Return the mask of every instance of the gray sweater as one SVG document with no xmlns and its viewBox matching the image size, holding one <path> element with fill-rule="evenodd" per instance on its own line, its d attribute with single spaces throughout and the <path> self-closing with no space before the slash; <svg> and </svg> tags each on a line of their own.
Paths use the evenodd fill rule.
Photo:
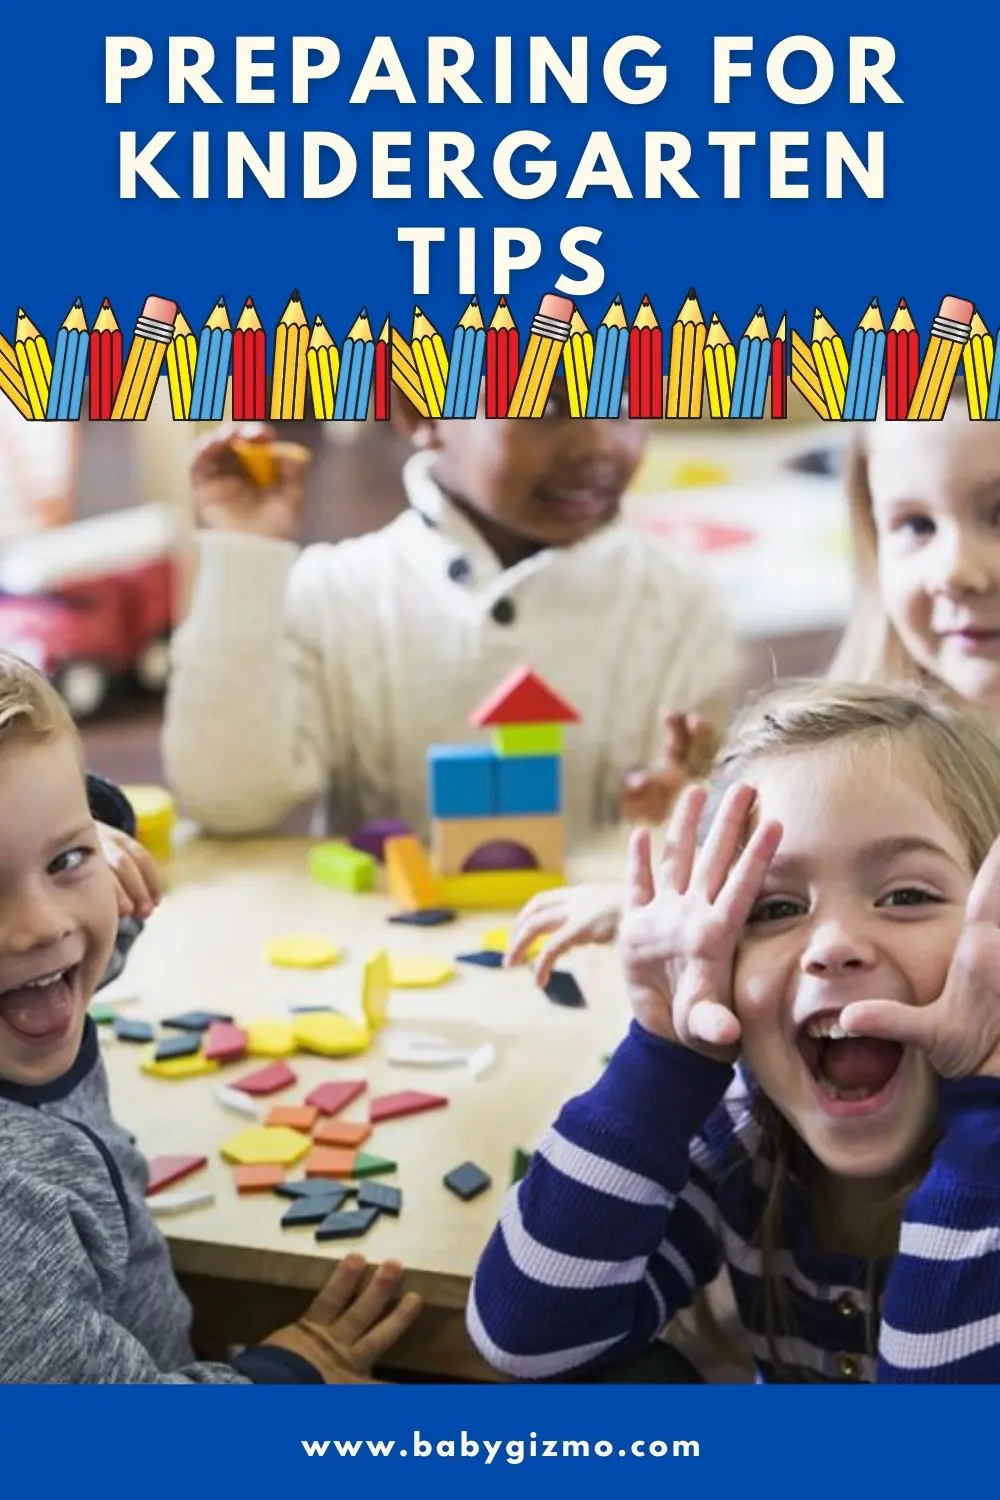
<svg viewBox="0 0 1000 1500">
<path fill-rule="evenodd" d="M 144 1159 L 110 1113 L 106 1076 L 93 1023 L 88 1020 L 77 1060 L 67 1074 L 50 1085 L 30 1089 L 0 1080 L 0 1383 L 92 1383 L 221 1384 L 320 1382 L 320 1375 L 305 1361 L 279 1348 L 254 1348 L 230 1364 L 197 1362 L 190 1343 L 191 1310 L 174 1277 L 166 1244 L 145 1203 L 147 1168 Z"/>
</svg>

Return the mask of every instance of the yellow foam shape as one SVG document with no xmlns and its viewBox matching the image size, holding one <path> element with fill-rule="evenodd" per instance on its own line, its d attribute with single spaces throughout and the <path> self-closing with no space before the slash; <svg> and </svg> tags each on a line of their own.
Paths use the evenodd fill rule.
<svg viewBox="0 0 1000 1500">
<path fill-rule="evenodd" d="M 510 929 L 506 927 L 496 927 L 489 930 L 481 940 L 481 949 L 488 951 L 493 951 L 506 954 L 510 945 Z M 526 957 L 530 959 L 536 957 L 546 942 L 546 934 L 542 934 L 532 942 L 526 952 Z"/>
<path fill-rule="evenodd" d="M 454 977 L 455 969 L 451 962 L 434 958 L 406 956 L 393 956 L 390 961 L 390 981 L 393 988 L 429 988 L 441 985 Z"/>
<path fill-rule="evenodd" d="M 337 962 L 341 956 L 341 951 L 326 939 L 313 936 L 293 935 L 270 941 L 265 949 L 268 962 L 277 966 L 312 969 L 329 967 Z"/>
<path fill-rule="evenodd" d="M 293 1024 L 295 1041 L 302 1050 L 329 1056 L 351 1055 L 365 1051 L 371 1043 L 371 1034 L 367 1023 L 335 1014 L 316 1013 L 297 1016 Z"/>
<path fill-rule="evenodd" d="M 154 1057 L 155 1045 L 145 1050 L 141 1064 L 141 1071 L 150 1076 L 172 1079 L 180 1079 L 205 1075 L 217 1071 L 219 1066 L 218 1061 L 207 1059 L 199 1053 L 186 1056 L 156 1061 Z"/>
<path fill-rule="evenodd" d="M 253 1127 L 245 1130 L 224 1142 L 219 1149 L 225 1160 L 238 1165 L 276 1165 L 291 1166 L 302 1158 L 310 1149 L 312 1142 L 308 1136 L 286 1127 Z"/>
<path fill-rule="evenodd" d="M 362 1003 L 364 1015 L 370 1028 L 374 1031 L 383 1028 L 388 1018 L 388 1010 L 392 980 L 388 956 L 384 950 L 379 950 L 370 957 L 365 966 Z"/>
<path fill-rule="evenodd" d="M 297 1050 L 294 1028 L 290 1022 L 266 1019 L 246 1024 L 243 1028 L 247 1037 L 247 1051 L 249 1055 L 276 1058 L 287 1057 Z"/>
<path fill-rule="evenodd" d="M 525 871 L 506 872 L 476 872 L 445 878 L 441 882 L 444 905 L 457 910 L 482 909 L 517 909 L 539 891 L 557 888 L 565 884 L 565 877 L 562 872 Z"/>
</svg>

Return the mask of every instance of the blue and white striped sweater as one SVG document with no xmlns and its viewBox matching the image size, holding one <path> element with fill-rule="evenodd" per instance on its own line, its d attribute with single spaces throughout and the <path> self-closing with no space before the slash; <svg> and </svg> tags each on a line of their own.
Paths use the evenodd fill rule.
<svg viewBox="0 0 1000 1500">
<path fill-rule="evenodd" d="M 752 1106 L 755 1085 L 746 1075 L 650 1036 L 635 1024 L 594 1088 L 565 1106 L 522 1182 L 512 1190 L 477 1270 L 468 1310 L 469 1334 L 492 1365 L 519 1379 L 550 1379 L 622 1359 L 648 1344 L 727 1265 L 760 1380 L 778 1379 L 765 1335 L 758 1225 L 771 1171 Z M 852 1256 L 820 1254 L 811 1243 L 810 1217 L 803 1190 L 790 1185 L 782 1249 L 776 1259 L 794 1332 L 777 1338 L 786 1381 L 1000 1382 L 1000 1079 L 971 1079 L 940 1086 L 942 1135 L 927 1175 L 906 1204 L 898 1252 L 877 1289 L 868 1263 Z M 877 1334 L 877 1364 L 870 1352 Z"/>
</svg>

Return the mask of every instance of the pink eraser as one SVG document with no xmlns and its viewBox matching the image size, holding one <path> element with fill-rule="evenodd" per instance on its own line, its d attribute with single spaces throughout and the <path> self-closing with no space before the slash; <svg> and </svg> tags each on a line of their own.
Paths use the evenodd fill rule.
<svg viewBox="0 0 1000 1500">
<path fill-rule="evenodd" d="M 946 296 L 940 305 L 939 316 L 961 323 L 971 324 L 974 311 L 974 304 L 966 300 L 951 296 Z"/>
<path fill-rule="evenodd" d="M 574 309 L 574 303 L 569 299 L 552 293 L 543 296 L 538 309 L 539 315 L 566 322 L 571 320 Z"/>
<path fill-rule="evenodd" d="M 177 317 L 178 305 L 174 301 L 153 295 L 146 298 L 143 310 L 143 316 L 149 319 L 173 325 Z"/>
</svg>

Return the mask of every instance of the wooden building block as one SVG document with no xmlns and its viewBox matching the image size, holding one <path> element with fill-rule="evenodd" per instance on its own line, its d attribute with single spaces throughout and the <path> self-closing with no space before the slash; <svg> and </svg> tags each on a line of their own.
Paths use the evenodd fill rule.
<svg viewBox="0 0 1000 1500">
<path fill-rule="evenodd" d="M 304 1169 L 307 1177 L 316 1178 L 345 1178 L 353 1175 L 357 1152 L 353 1149 L 335 1148 L 318 1146 L 313 1148 L 305 1160 Z"/>
<path fill-rule="evenodd" d="M 337 1114 L 366 1090 L 368 1084 L 363 1079 L 337 1082 L 329 1082 L 318 1085 L 306 1097 L 306 1104 L 315 1106 L 323 1116 L 331 1116 Z"/>
<path fill-rule="evenodd" d="M 391 990 L 391 979 L 389 959 L 385 949 L 380 949 L 368 959 L 364 970 L 362 1005 L 364 1015 L 371 1030 L 376 1031 L 384 1027 L 388 1018 L 388 1012 Z"/>
<path fill-rule="evenodd" d="M 496 810 L 495 755 L 489 747 L 461 745 L 432 745 L 427 752 L 429 811 L 432 817 L 461 817 L 488 816 Z"/>
<path fill-rule="evenodd" d="M 313 1134 L 314 1144 L 322 1146 L 334 1146 L 358 1148 L 372 1135 L 372 1126 L 367 1122 L 351 1122 L 335 1118 L 322 1120 L 317 1126 Z"/>
<path fill-rule="evenodd" d="M 489 872 L 460 875 L 442 878 L 442 886 L 449 904 L 457 910 L 511 910 L 519 908 L 538 892 L 559 887 L 565 884 L 565 875 L 561 872 L 531 871 Z"/>
<path fill-rule="evenodd" d="M 251 1127 L 221 1144 L 220 1151 L 225 1161 L 242 1166 L 271 1165 L 290 1166 L 302 1158 L 310 1148 L 310 1137 L 286 1128 Z"/>
<path fill-rule="evenodd" d="M 266 1127 L 285 1127 L 307 1133 L 311 1133 L 319 1115 L 319 1111 L 315 1106 L 303 1105 L 296 1106 L 286 1105 L 278 1105 L 271 1108 L 264 1122 Z"/>
<path fill-rule="evenodd" d="M 440 908 L 449 904 L 442 897 L 441 891 L 424 849 L 414 836 L 387 839 L 385 846 L 387 889 L 395 901 L 406 910 L 412 911 L 427 908 Z"/>
<path fill-rule="evenodd" d="M 371 854 L 342 842 L 319 843 L 310 850 L 309 859 L 310 876 L 317 882 L 351 893 L 360 893 L 374 890 L 376 881 L 376 862 Z"/>
<path fill-rule="evenodd" d="M 431 846 L 433 863 L 440 876 L 447 877 L 461 875 L 469 858 L 478 850 L 489 844 L 516 845 L 525 848 L 533 857 L 539 871 L 560 871 L 565 865 L 565 824 L 562 815 L 549 816 L 497 817 L 477 819 L 435 819 L 431 825 Z"/>
<path fill-rule="evenodd" d="M 496 767 L 497 813 L 504 816 L 559 814 L 562 806 L 561 771 L 561 758 L 554 755 L 533 755 L 529 756 L 509 756 L 498 758 Z"/>
<path fill-rule="evenodd" d="M 499 757 L 512 756 L 560 756 L 564 748 L 564 730 L 560 724 L 539 725 L 512 725 L 499 727 L 493 731 L 491 738 L 495 754 Z"/>
<path fill-rule="evenodd" d="M 243 1165 L 235 1167 L 234 1178 L 237 1193 L 241 1195 L 252 1193 L 272 1191 L 284 1181 L 285 1174 L 284 1167 L 278 1164 L 261 1164 L 257 1165 Z"/>
</svg>

